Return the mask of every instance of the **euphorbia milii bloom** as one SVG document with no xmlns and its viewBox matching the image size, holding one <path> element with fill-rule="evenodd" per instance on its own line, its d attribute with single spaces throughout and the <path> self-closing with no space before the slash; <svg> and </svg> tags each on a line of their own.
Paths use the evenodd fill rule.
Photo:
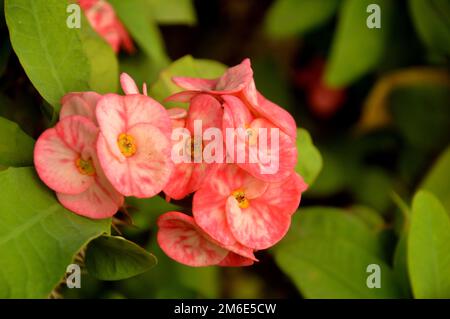
<svg viewBox="0 0 450 319">
<path fill-rule="evenodd" d="M 83 10 L 92 28 L 106 40 L 117 54 L 122 46 L 128 53 L 132 53 L 135 49 L 132 41 L 127 31 L 116 15 L 114 8 L 105 0 L 78 0 L 80 6 Z"/>
<path fill-rule="evenodd" d="M 63 118 L 54 128 L 47 129 L 37 140 L 34 152 L 34 160 L 36 169 L 41 180 L 57 193 L 57 197 L 63 206 L 80 215 L 92 218 L 105 218 L 114 215 L 123 203 L 123 197 L 110 184 L 104 175 L 99 165 L 95 151 L 95 144 L 98 134 L 98 128 L 89 120 L 82 116 L 74 115 Z"/>
<path fill-rule="evenodd" d="M 255 259 L 252 250 L 238 245 L 234 247 L 225 247 L 213 239 L 198 227 L 192 217 L 179 212 L 169 212 L 160 216 L 157 223 L 159 227 L 157 237 L 158 243 L 163 251 L 170 257 L 175 260 L 186 265 L 195 267 L 216 265 L 223 266 L 245 266 L 252 265 Z"/>
<path fill-rule="evenodd" d="M 126 196 L 145 197 L 150 197 L 160 192 L 167 183 L 172 172 L 173 165 L 171 159 L 171 123 L 167 111 L 156 101 L 144 95 L 136 94 L 121 96 L 114 94 L 107 94 L 97 103 L 96 114 L 101 132 L 98 139 L 97 146 L 98 156 L 102 167 L 111 184 L 122 194 Z"/>
<path fill-rule="evenodd" d="M 267 183 L 260 181 L 233 164 L 223 164 L 203 185 L 195 194 L 193 198 L 193 213 L 195 221 L 206 233 L 219 242 L 225 245 L 233 245 L 237 242 L 245 246 L 258 250 L 270 247 L 284 237 L 290 225 L 291 216 L 296 210 L 300 202 L 302 192 L 306 190 L 307 186 L 299 175 L 293 172 L 289 178 L 281 183 Z"/>
<path fill-rule="evenodd" d="M 203 147 L 210 142 L 204 141 L 201 136 L 197 136 L 197 141 L 194 140 L 194 125 L 195 121 L 199 121 L 203 131 L 209 128 L 216 128 L 220 129 L 222 124 L 223 110 L 219 102 L 214 97 L 204 94 L 200 94 L 192 99 L 189 109 L 186 121 L 185 134 L 179 138 L 184 139 L 180 142 L 185 152 L 191 156 L 190 161 L 186 163 L 184 162 L 176 164 L 170 180 L 164 189 L 165 194 L 170 198 L 181 199 L 187 195 L 195 191 L 200 187 L 204 180 L 214 169 L 215 163 L 208 163 L 202 158 L 198 161 L 195 161 L 196 152 L 201 158 L 202 156 Z M 204 132 L 198 132 L 201 134 Z"/>
<path fill-rule="evenodd" d="M 230 68 L 218 79 L 209 79 L 185 77 L 175 77 L 171 80 L 180 87 L 188 91 L 177 93 L 166 99 L 169 101 L 188 102 L 194 96 L 200 92 L 216 95 L 232 95 L 240 98 L 256 117 L 261 117 L 271 122 L 285 132 L 286 134 L 295 139 L 297 130 L 295 121 L 291 115 L 284 109 L 268 100 L 257 91 L 253 77 L 253 72 L 249 58 L 245 59 L 241 64 Z"/>
<path fill-rule="evenodd" d="M 80 115 L 90 119 L 93 123 L 97 124 L 95 113 L 96 106 L 98 102 L 102 96 L 95 92 L 73 92 L 75 93 L 70 93 L 64 96 L 61 101 L 62 107 L 60 113 L 60 120 L 72 115 Z"/>
<path fill-rule="evenodd" d="M 264 118 L 258 118 L 254 117 L 239 98 L 233 96 L 225 95 L 221 97 L 224 101 L 223 131 L 231 130 L 234 134 L 232 138 L 227 137 L 226 142 L 228 156 L 231 156 L 231 161 L 261 180 L 269 182 L 279 182 L 289 177 L 294 169 L 297 161 L 297 151 L 295 141 L 277 127 Z"/>
</svg>

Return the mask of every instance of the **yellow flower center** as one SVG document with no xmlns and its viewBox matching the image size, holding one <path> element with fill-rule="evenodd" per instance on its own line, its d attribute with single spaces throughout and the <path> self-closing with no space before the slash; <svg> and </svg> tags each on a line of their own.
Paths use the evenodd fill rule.
<svg viewBox="0 0 450 319">
<path fill-rule="evenodd" d="M 254 129 L 246 125 L 246 134 L 248 138 L 249 141 L 249 145 L 255 145 L 257 142 L 258 132 Z"/>
<path fill-rule="evenodd" d="M 82 175 L 86 175 L 91 176 L 95 175 L 95 168 L 93 164 L 92 159 L 85 160 L 81 158 L 80 158 L 76 160 L 76 165 L 78 170 Z"/>
<path fill-rule="evenodd" d="M 134 137 L 125 133 L 121 133 L 118 138 L 117 142 L 120 150 L 122 154 L 126 157 L 130 157 L 134 155 L 136 153 L 137 149 L 137 148 Z"/>
<path fill-rule="evenodd" d="M 240 208 L 245 209 L 243 208 L 248 208 L 250 205 L 250 203 L 248 199 L 246 198 L 244 190 L 240 189 L 238 189 L 232 192 L 232 196 L 236 199 Z"/>
</svg>

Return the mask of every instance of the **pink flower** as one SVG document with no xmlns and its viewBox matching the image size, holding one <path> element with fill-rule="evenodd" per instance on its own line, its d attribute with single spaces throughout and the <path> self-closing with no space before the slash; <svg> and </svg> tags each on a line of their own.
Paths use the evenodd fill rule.
<svg viewBox="0 0 450 319">
<path fill-rule="evenodd" d="M 42 181 L 55 191 L 59 200 L 63 206 L 80 215 L 96 219 L 110 217 L 116 213 L 118 209 L 123 203 L 124 198 L 113 188 L 105 177 L 99 165 L 95 150 L 95 144 L 98 134 L 98 128 L 89 120 L 83 116 L 73 115 L 65 117 L 56 126 L 45 131 L 37 140 L 34 152 L 34 159 L 36 170 Z"/>
<path fill-rule="evenodd" d="M 218 79 L 208 79 L 184 77 L 174 77 L 173 80 L 175 84 L 188 91 L 177 93 L 166 99 L 169 101 L 188 102 L 194 96 L 200 92 L 221 96 L 224 95 L 233 95 L 239 98 L 250 109 L 254 116 L 264 118 L 269 121 L 282 130 L 289 136 L 295 139 L 297 130 L 295 121 L 291 115 L 284 109 L 268 100 L 257 91 L 253 77 L 253 72 L 249 58 L 245 59 L 241 64 L 230 68 Z"/>
<path fill-rule="evenodd" d="M 158 222 L 159 229 L 157 235 L 157 241 L 163 251 L 171 258 L 185 265 L 196 267 L 216 265 L 223 266 L 245 266 L 252 265 L 256 260 L 251 249 L 242 246 L 238 244 L 231 246 L 224 246 L 213 239 L 198 227 L 192 217 L 179 212 L 168 212 L 159 217 Z"/>
<path fill-rule="evenodd" d="M 300 202 L 302 192 L 306 190 L 307 186 L 299 175 L 294 173 L 281 183 L 266 183 L 250 175 L 235 165 L 229 164 L 220 167 L 203 185 L 193 196 L 193 213 L 195 221 L 207 234 L 217 241 L 225 245 L 233 245 L 237 242 L 247 247 L 257 250 L 268 248 L 276 243 L 284 237 L 290 225 L 291 216 L 296 210 Z"/>
<path fill-rule="evenodd" d="M 183 139 L 181 143 L 183 146 L 185 153 L 190 155 L 191 159 L 188 163 L 177 163 L 171 176 L 170 180 L 164 189 L 165 194 L 170 198 L 181 199 L 198 189 L 207 177 L 213 172 L 215 165 L 206 163 L 202 157 L 197 163 L 194 157 L 198 154 L 201 158 L 203 149 L 209 142 L 203 140 L 201 136 L 195 140 L 194 133 L 194 121 L 201 121 L 202 131 L 211 128 L 220 128 L 222 123 L 223 111 L 219 102 L 214 98 L 209 95 L 201 94 L 192 99 L 185 124 L 185 133 L 179 138 Z M 171 114 L 177 114 L 173 110 Z"/>
<path fill-rule="evenodd" d="M 228 155 L 232 156 L 233 162 L 254 176 L 264 181 L 271 182 L 279 182 L 284 180 L 290 176 L 294 170 L 297 160 L 297 151 L 295 141 L 282 131 L 264 118 L 255 118 L 246 107 L 241 100 L 233 96 L 225 95 L 221 97 L 224 101 L 223 132 L 230 128 L 234 133 L 234 137 L 226 140 L 227 150 Z M 241 133 L 238 132 L 237 129 L 241 129 Z M 238 159 L 241 155 L 242 159 Z"/>
<path fill-rule="evenodd" d="M 160 192 L 167 183 L 172 172 L 173 166 L 171 159 L 171 123 L 167 112 L 158 102 L 147 96 L 138 94 L 131 94 L 124 96 L 113 94 L 107 94 L 101 98 L 96 107 L 96 115 L 100 129 L 100 133 L 97 144 L 97 150 L 100 163 L 107 177 L 113 186 L 123 195 L 143 198 L 153 196 Z"/>
<path fill-rule="evenodd" d="M 114 52 L 118 53 L 121 47 L 129 53 L 133 53 L 135 49 L 132 41 L 127 31 L 116 15 L 113 7 L 106 0 L 78 0 L 80 6 L 83 10 L 92 28 L 104 38 L 109 44 L 113 48 Z"/>
</svg>

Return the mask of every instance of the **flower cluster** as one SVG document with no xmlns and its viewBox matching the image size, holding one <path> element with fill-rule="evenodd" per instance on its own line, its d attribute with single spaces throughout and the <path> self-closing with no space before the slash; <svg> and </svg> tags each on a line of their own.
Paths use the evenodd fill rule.
<svg viewBox="0 0 450 319">
<path fill-rule="evenodd" d="M 55 192 L 62 205 L 76 213 L 91 218 L 112 217 L 123 204 L 125 195 L 146 198 L 164 193 L 167 199 L 182 199 L 192 195 L 192 215 L 179 212 L 167 212 L 158 219 L 158 243 L 165 253 L 178 262 L 192 266 L 247 266 L 256 261 L 255 251 L 269 248 L 278 242 L 288 231 L 292 215 L 299 205 L 302 193 L 308 187 L 294 169 L 297 159 L 295 121 L 289 113 L 260 94 L 255 87 L 250 61 L 246 59 L 240 64 L 229 69 L 218 79 L 210 79 L 175 77 L 172 81 L 185 90 L 170 96 L 167 100 L 189 103 L 188 109 L 177 108 L 167 109 L 147 95 L 147 88 L 144 83 L 142 95 L 132 79 L 126 74 L 121 74 L 121 84 L 125 95 L 112 94 L 100 95 L 94 92 L 70 93 L 63 98 L 59 122 L 40 136 L 35 146 L 35 164 L 39 177 Z M 200 123 L 202 129 L 212 129 L 219 133 L 231 131 L 226 139 L 214 139 L 207 134 L 198 134 L 196 126 Z M 187 152 L 189 161 L 180 162 L 173 159 L 181 152 Z M 213 155 L 214 161 L 209 160 L 203 155 L 208 152 Z M 266 168 L 275 162 L 275 170 Z M 176 134 L 181 130 L 184 134 Z"/>
</svg>

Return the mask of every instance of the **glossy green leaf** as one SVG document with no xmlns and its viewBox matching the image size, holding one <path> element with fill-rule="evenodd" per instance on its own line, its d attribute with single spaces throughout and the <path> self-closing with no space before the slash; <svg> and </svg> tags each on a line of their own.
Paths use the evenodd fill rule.
<svg viewBox="0 0 450 319">
<path fill-rule="evenodd" d="M 409 0 L 409 8 L 416 30 L 422 41 L 428 48 L 442 54 L 450 55 L 450 2 L 446 0 Z"/>
<path fill-rule="evenodd" d="M 157 25 L 150 15 L 147 8 L 148 4 L 145 0 L 129 0 L 125 1 L 121 0 L 110 0 L 109 2 L 113 5 L 117 14 L 126 27 L 128 31 L 139 46 L 150 58 L 154 64 L 159 68 L 163 68 L 169 63 L 169 59 L 165 51 L 163 40 Z"/>
<path fill-rule="evenodd" d="M 120 280 L 132 277 L 142 273 L 150 269 L 157 263 L 155 256 L 151 254 L 136 244 L 121 237 L 115 236 L 101 236 L 90 242 L 87 248 L 86 253 L 85 264 L 90 275 L 102 280 Z"/>
<path fill-rule="evenodd" d="M 308 185 L 312 185 L 315 180 L 320 172 L 322 168 L 322 158 L 320 153 L 313 143 L 310 134 L 304 129 L 297 129 L 297 141 L 298 159 L 295 171 L 300 174 Z"/>
<path fill-rule="evenodd" d="M 116 58 L 112 50 L 97 34 L 93 32 L 86 20 L 82 19 L 82 25 L 81 29 L 67 27 L 66 21 L 68 17 L 66 2 L 58 0 L 6 0 L 5 5 L 6 19 L 13 48 L 30 80 L 42 96 L 55 108 L 59 109 L 60 99 L 68 92 L 93 90 L 99 92 L 112 92 L 116 90 L 118 81 Z"/>
<path fill-rule="evenodd" d="M 269 9 L 266 21 L 266 28 L 269 35 L 276 37 L 281 37 L 292 36 L 298 34 L 302 34 L 320 26 L 328 21 L 335 13 L 340 3 L 340 0 L 304 0 L 300 1 L 296 0 L 279 0 L 274 2 L 273 6 Z"/>
<path fill-rule="evenodd" d="M 421 184 L 419 188 L 430 192 L 434 194 L 441 202 L 444 206 L 447 211 L 450 212 L 450 149 L 450 145 L 439 157 L 431 169 L 427 174 Z"/>
<path fill-rule="evenodd" d="M 367 73 L 374 70 L 382 60 L 388 45 L 388 36 L 392 25 L 392 11 L 395 4 L 392 0 L 344 0 L 340 10 L 337 30 L 334 37 L 325 75 L 325 80 L 330 86 L 337 87 L 347 86 Z M 381 13 L 381 28 L 375 28 L 371 29 L 367 27 L 367 18 L 371 15 L 366 11 L 369 4 L 379 4 Z"/>
<path fill-rule="evenodd" d="M 192 25 L 196 24 L 196 17 L 195 10 L 192 0 L 147 0 L 148 5 L 149 4 L 152 15 L 156 22 L 160 24 L 179 24 Z"/>
<path fill-rule="evenodd" d="M 426 191 L 419 191 L 415 196 L 413 200 L 411 222 L 407 245 L 408 265 L 409 272 L 413 293 L 416 298 L 450 298 L 450 252 L 449 248 L 450 238 L 450 216 L 436 197 L 432 194 Z"/>
<path fill-rule="evenodd" d="M 40 182 L 33 168 L 10 168 L 0 173 L 0 298 L 46 298 L 64 275 L 67 267 L 72 261 L 75 255 L 82 248 L 92 239 L 104 233 L 108 233 L 111 225 L 110 219 L 100 220 L 91 220 L 77 215 L 63 208 L 57 201 L 54 194 Z"/>
<path fill-rule="evenodd" d="M 293 281 L 305 297 L 310 298 L 393 298 L 402 297 L 392 272 L 384 259 L 382 243 L 377 236 L 364 222 L 340 209 L 320 207 L 302 209 L 294 215 L 293 223 L 288 234 L 279 246 L 275 248 L 275 257 L 278 264 L 281 268 Z M 366 268 L 372 264 L 380 265 L 381 272 L 381 288 L 368 288 L 366 281 L 369 275 Z"/>
<path fill-rule="evenodd" d="M 216 78 L 221 76 L 226 70 L 226 66 L 216 61 L 200 59 L 195 59 L 191 56 L 187 55 L 175 61 L 168 67 L 161 72 L 158 79 L 151 88 L 150 93 L 153 97 L 167 106 L 174 106 L 187 107 L 187 104 L 168 102 L 170 103 L 164 103 L 164 99 L 173 94 L 183 90 L 174 84 L 171 79 L 175 76 L 183 76 L 207 78 Z"/>
<path fill-rule="evenodd" d="M 33 158 L 34 140 L 20 129 L 20 128 L 17 124 L 2 117 L 0 117 L 0 164 L 6 166 L 29 166 L 33 164 Z"/>
</svg>

